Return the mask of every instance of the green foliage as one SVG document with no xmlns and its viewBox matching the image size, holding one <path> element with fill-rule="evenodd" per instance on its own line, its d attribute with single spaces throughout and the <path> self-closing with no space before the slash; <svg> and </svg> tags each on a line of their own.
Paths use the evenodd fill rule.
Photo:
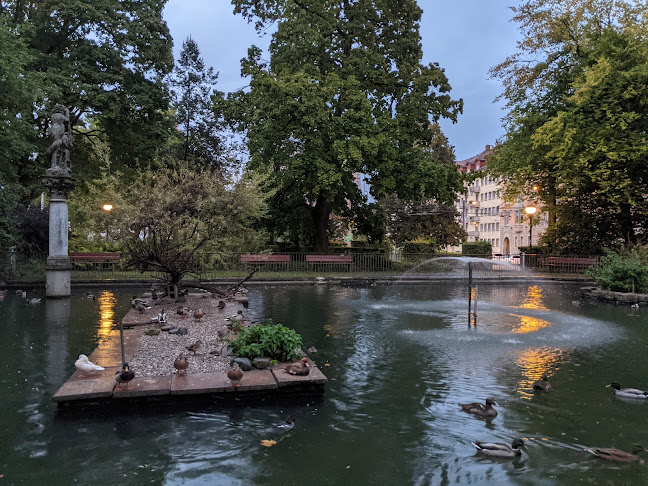
<svg viewBox="0 0 648 486">
<path fill-rule="evenodd" d="M 270 62 L 263 61 L 259 48 L 251 47 L 247 59 L 242 60 L 242 73 L 250 78 L 250 88 L 215 98 L 215 110 L 233 127 L 246 132 L 253 170 L 268 174 L 268 186 L 278 190 L 271 202 L 270 226 L 278 228 L 294 242 L 312 235 L 312 244 L 317 251 L 325 250 L 328 244 L 328 220 L 332 212 L 341 215 L 349 209 L 353 212 L 367 202 L 354 182 L 354 173 L 370 175 L 372 196 L 377 199 L 393 193 L 410 199 L 433 198 L 443 202 L 453 201 L 460 184 L 455 165 L 444 163 L 435 151 L 435 132 L 429 129 L 430 121 L 445 117 L 455 121 L 463 102 L 450 99 L 450 86 L 442 69 L 436 64 L 423 65 L 419 28 L 421 11 L 416 2 L 393 2 L 389 0 L 363 0 L 352 2 L 304 2 L 256 0 L 234 0 L 235 11 L 256 22 L 258 28 L 277 22 L 270 46 Z"/>
<path fill-rule="evenodd" d="M 435 241 L 408 241 L 403 244 L 403 253 L 408 254 L 430 254 L 435 252 L 436 246 Z"/>
<path fill-rule="evenodd" d="M 506 198 L 530 195 L 533 184 L 540 187 L 538 193 L 549 215 L 550 229 L 542 240 L 555 251 L 573 253 L 599 253 L 603 247 L 616 247 L 638 241 L 648 233 L 648 174 L 646 132 L 648 105 L 645 89 L 648 79 L 648 21 L 645 1 L 526 0 L 515 12 L 524 37 L 517 52 L 491 71 L 503 82 L 509 113 L 506 119 L 507 135 L 489 162 L 489 169 L 508 179 Z"/>
<path fill-rule="evenodd" d="M 236 340 L 232 341 L 229 346 L 232 351 L 235 355 L 252 359 L 259 357 L 265 357 L 280 361 L 290 361 L 298 359 L 299 355 L 296 354 L 296 350 L 302 348 L 302 337 L 295 331 L 285 327 L 281 324 L 274 324 L 271 319 L 267 319 L 264 323 L 257 325 L 250 326 L 240 332 Z"/>
<path fill-rule="evenodd" d="M 491 258 L 492 252 L 492 243 L 485 241 L 477 241 L 475 242 L 464 242 L 462 245 L 462 255 L 470 255 Z"/>
<path fill-rule="evenodd" d="M 599 262 L 587 270 L 587 275 L 596 280 L 597 283 L 602 289 L 620 292 L 648 293 L 648 247 L 639 248 L 625 249 L 618 253 L 611 253 L 601 258 Z"/>
</svg>

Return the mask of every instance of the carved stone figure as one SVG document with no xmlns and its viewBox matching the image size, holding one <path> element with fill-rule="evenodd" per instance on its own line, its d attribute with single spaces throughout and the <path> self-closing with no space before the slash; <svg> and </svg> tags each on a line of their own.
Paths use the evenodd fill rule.
<svg viewBox="0 0 648 486">
<path fill-rule="evenodd" d="M 72 138 L 70 122 L 70 113 L 68 108 L 57 103 L 51 116 L 51 126 L 49 132 L 52 142 L 46 151 L 51 154 L 51 167 L 47 170 L 47 174 L 51 176 L 69 176 L 69 172 L 71 168 L 70 157 L 70 151 L 72 147 Z"/>
</svg>

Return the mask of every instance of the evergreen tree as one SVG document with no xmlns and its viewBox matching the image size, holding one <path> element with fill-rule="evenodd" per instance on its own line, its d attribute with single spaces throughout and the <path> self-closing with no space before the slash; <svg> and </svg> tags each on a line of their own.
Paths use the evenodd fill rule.
<svg viewBox="0 0 648 486">
<path fill-rule="evenodd" d="M 212 110 L 211 96 L 218 77 L 212 67 L 206 68 L 197 43 L 189 36 L 183 43 L 183 47 L 170 79 L 170 84 L 174 101 L 173 105 L 176 110 L 176 122 L 183 135 L 183 139 L 180 158 L 184 160 L 191 159 L 205 166 L 217 166 L 219 162 L 221 153 L 221 142 L 218 136 L 218 125 Z"/>
</svg>

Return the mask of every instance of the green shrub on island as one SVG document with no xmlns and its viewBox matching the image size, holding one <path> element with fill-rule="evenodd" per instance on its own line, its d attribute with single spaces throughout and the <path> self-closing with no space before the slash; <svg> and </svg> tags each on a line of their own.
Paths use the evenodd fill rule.
<svg viewBox="0 0 648 486">
<path fill-rule="evenodd" d="M 601 258 L 599 262 L 591 267 L 587 271 L 587 275 L 594 279 L 603 290 L 607 290 L 619 292 L 648 293 L 648 247 L 625 249 L 618 253 L 609 253 L 605 256 Z"/>
<path fill-rule="evenodd" d="M 473 256 L 487 258 L 491 259 L 492 251 L 492 244 L 489 242 L 480 240 L 475 242 L 462 242 L 462 255 L 467 256 Z"/>
<path fill-rule="evenodd" d="M 251 359 L 258 357 L 264 357 L 279 361 L 293 361 L 299 359 L 296 350 L 301 348 L 303 344 L 301 336 L 295 331 L 286 327 L 281 324 L 274 324 L 271 319 L 268 319 L 260 324 L 251 326 L 241 331 L 236 340 L 232 341 L 229 346 L 234 355 Z"/>
</svg>

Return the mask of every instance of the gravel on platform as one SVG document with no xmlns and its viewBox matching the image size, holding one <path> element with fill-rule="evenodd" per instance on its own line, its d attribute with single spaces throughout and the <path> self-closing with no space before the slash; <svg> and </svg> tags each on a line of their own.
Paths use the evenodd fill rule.
<svg viewBox="0 0 648 486">
<path fill-rule="evenodd" d="M 167 312 L 167 322 L 162 325 L 155 323 L 136 327 L 143 332 L 134 356 L 128 364 L 140 377 L 160 376 L 178 373 L 173 364 L 176 358 L 182 353 L 188 358 L 189 364 L 186 373 L 213 373 L 226 372 L 230 367 L 231 356 L 221 356 L 229 338 L 233 339 L 235 335 L 227 330 L 228 317 L 234 315 L 236 311 L 243 308 L 241 304 L 234 302 L 227 302 L 226 308 L 222 310 L 217 309 L 218 299 L 190 296 L 185 304 L 153 305 L 151 310 L 147 311 L 153 317 L 163 310 Z M 165 331 L 160 331 L 159 335 L 145 335 L 146 330 L 153 329 L 159 330 L 164 325 L 188 329 L 187 335 L 170 334 Z M 192 309 L 202 308 L 205 314 L 199 322 L 193 318 L 193 311 L 185 318 L 177 314 L 177 307 L 182 306 Z M 202 341 L 195 354 L 185 349 L 198 341 Z M 222 340 L 218 332 L 224 335 Z"/>
</svg>

